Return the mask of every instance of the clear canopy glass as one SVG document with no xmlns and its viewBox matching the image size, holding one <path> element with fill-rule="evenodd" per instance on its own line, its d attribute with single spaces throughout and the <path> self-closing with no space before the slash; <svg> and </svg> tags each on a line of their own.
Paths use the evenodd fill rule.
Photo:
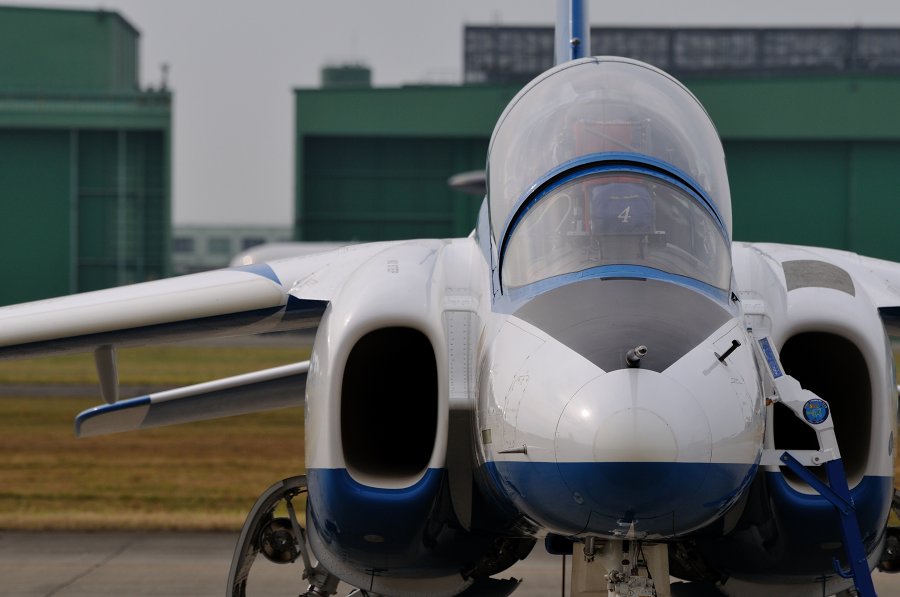
<svg viewBox="0 0 900 597">
<path fill-rule="evenodd" d="M 605 152 L 642 154 L 667 163 L 683 171 L 709 195 L 731 236 L 731 205 L 723 151 L 717 132 L 702 106 L 688 90 L 673 78 L 652 66 L 622 58 L 594 57 L 563 64 L 541 75 L 522 90 L 508 106 L 494 130 L 488 156 L 488 197 L 493 236 L 500 243 L 504 227 L 520 200 L 550 173 L 572 160 Z"/>
<path fill-rule="evenodd" d="M 551 277 L 605 265 L 637 265 L 695 279 L 721 289 L 728 289 L 731 276 L 731 264 L 729 246 L 722 230 L 708 210 L 681 188 L 654 176 L 636 173 L 602 172 L 582 176 L 553 188 L 538 199 L 515 226 L 503 258 L 501 275 L 505 288 L 516 288 Z"/>
</svg>

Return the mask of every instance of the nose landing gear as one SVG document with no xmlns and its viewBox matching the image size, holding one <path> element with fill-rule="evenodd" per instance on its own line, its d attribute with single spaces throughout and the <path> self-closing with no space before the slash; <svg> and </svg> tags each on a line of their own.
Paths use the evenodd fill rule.
<svg viewBox="0 0 900 597">
<path fill-rule="evenodd" d="M 339 580 L 318 564 L 312 565 L 305 531 L 298 521 L 292 500 L 307 492 L 306 476 L 297 476 L 280 481 L 267 489 L 258 499 L 251 510 L 243 526 L 234 554 L 229 574 L 227 597 L 246 597 L 246 588 L 250 570 L 259 552 L 270 561 L 281 564 L 292 563 L 300 557 L 303 563 L 302 578 L 309 582 L 309 588 L 300 597 L 324 597 L 336 593 Z M 275 518 L 274 513 L 281 501 L 285 503 L 289 516 Z"/>
<path fill-rule="evenodd" d="M 573 552 L 572 566 L 571 595 L 577 597 L 598 594 L 598 587 L 606 586 L 610 597 L 671 597 L 669 586 L 668 552 L 665 544 L 646 544 L 641 541 L 617 540 L 603 540 L 593 537 L 587 537 L 584 543 L 583 554 L 576 548 Z M 660 580 L 658 587 L 654 581 L 654 577 Z"/>
</svg>

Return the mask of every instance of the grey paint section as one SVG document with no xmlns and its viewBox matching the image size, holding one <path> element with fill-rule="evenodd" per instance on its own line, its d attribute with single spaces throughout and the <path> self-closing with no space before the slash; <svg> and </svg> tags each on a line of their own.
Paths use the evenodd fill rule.
<svg viewBox="0 0 900 597">
<path fill-rule="evenodd" d="M 626 352 L 639 345 L 647 345 L 648 353 L 641 361 L 641 368 L 661 372 L 699 344 L 731 318 L 731 314 L 721 305 L 699 293 L 672 283 L 646 279 L 593 279 L 570 284 L 538 295 L 513 314 L 539 328 L 604 370 L 609 371 L 626 368 Z"/>
<path fill-rule="evenodd" d="M 782 262 L 785 277 L 787 290 L 791 291 L 800 288 L 827 288 L 837 290 L 855 297 L 855 288 L 851 276 L 843 269 L 827 262 L 815 260 L 794 260 Z"/>
</svg>

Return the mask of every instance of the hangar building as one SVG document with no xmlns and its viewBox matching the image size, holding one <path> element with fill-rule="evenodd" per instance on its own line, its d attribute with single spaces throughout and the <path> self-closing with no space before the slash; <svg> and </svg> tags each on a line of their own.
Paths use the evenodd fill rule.
<svg viewBox="0 0 900 597">
<path fill-rule="evenodd" d="M 119 14 L 104 10 L 64 10 L 2 6 L 0 10 L 0 214 L 0 278 L 6 281 L 0 292 L 0 305 L 163 277 L 169 274 L 171 95 L 167 89 L 140 90 L 138 72 L 139 31 Z"/>
<path fill-rule="evenodd" d="M 706 106 L 724 141 L 732 189 L 736 240 L 788 242 L 840 248 L 900 261 L 894 223 L 900 208 L 900 29 L 593 29 L 592 53 L 626 55 L 656 64 L 678 76 Z M 524 82 L 553 64 L 553 31 L 538 27 L 466 27 L 464 86 L 409 86 L 397 88 L 342 87 L 295 90 L 296 130 L 295 237 L 302 240 L 375 240 L 395 238 L 460 236 L 471 231 L 479 200 L 448 189 L 446 178 L 461 171 L 483 168 L 489 138 L 498 115 Z"/>
</svg>

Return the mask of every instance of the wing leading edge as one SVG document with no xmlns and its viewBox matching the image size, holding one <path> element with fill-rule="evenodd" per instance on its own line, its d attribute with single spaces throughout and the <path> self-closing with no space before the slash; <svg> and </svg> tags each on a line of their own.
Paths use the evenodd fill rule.
<svg viewBox="0 0 900 597">
<path fill-rule="evenodd" d="M 801 263 L 805 267 L 817 260 L 840 267 L 847 277 L 845 281 L 831 276 L 830 284 L 840 287 L 849 284 L 849 292 L 853 292 L 856 285 L 862 287 L 874 304 L 889 336 L 894 339 L 900 338 L 900 263 L 860 255 L 846 251 L 816 247 L 767 243 L 754 243 L 746 245 L 780 263 L 792 262 Z"/>
<path fill-rule="evenodd" d="M 248 267 L 213 271 L 0 308 L 0 358 L 19 358 L 49 354 L 93 350 L 109 345 L 126 346 L 191 339 L 263 333 L 317 327 L 328 301 L 301 299 L 291 296 L 270 267 L 262 264 Z"/>
<path fill-rule="evenodd" d="M 302 405 L 309 366 L 309 361 L 278 367 L 152 394 L 92 408 L 80 413 L 75 419 L 75 436 L 88 437 L 265 411 Z"/>
</svg>

